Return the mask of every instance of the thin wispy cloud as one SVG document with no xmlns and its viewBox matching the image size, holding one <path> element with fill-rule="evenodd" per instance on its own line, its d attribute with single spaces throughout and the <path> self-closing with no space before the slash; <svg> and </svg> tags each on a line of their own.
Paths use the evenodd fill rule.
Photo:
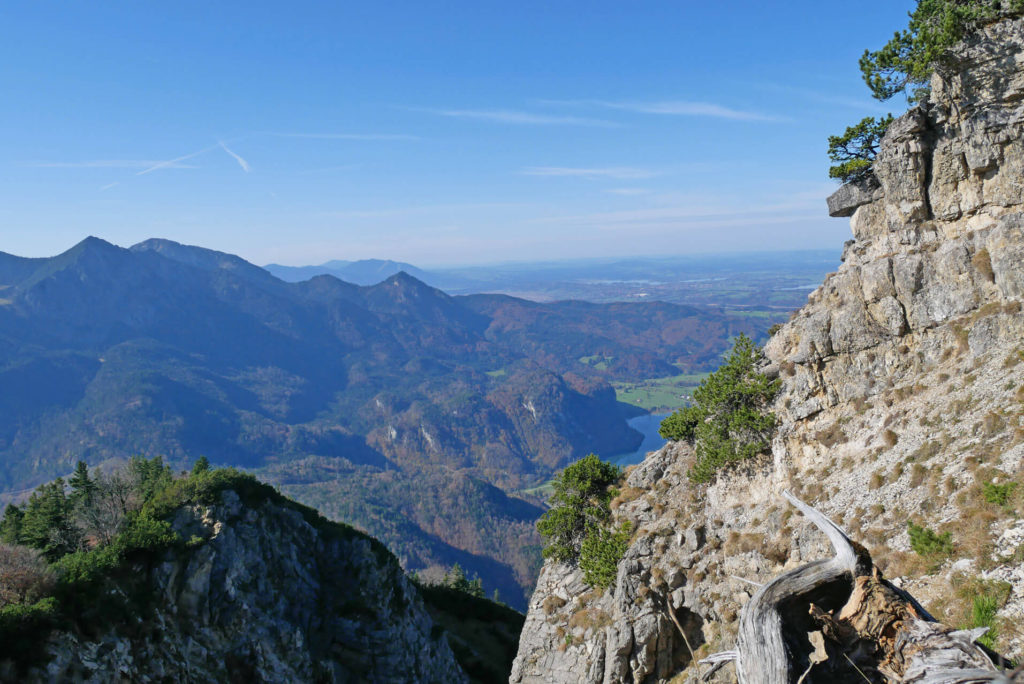
<svg viewBox="0 0 1024 684">
<path fill-rule="evenodd" d="M 146 169 L 159 164 L 165 164 L 164 168 L 190 169 L 197 168 L 195 165 L 176 163 L 163 162 L 155 160 L 134 160 L 113 159 L 105 160 L 43 162 L 34 162 L 29 165 L 36 168 L 91 168 L 114 169 Z"/>
<path fill-rule="evenodd" d="M 517 110 L 491 109 L 425 109 L 426 112 L 446 117 L 515 125 L 550 125 L 616 127 L 620 125 L 614 122 L 591 118 L 572 116 L 550 115 Z"/>
<path fill-rule="evenodd" d="M 331 140 L 372 141 L 413 141 L 421 139 L 417 136 L 405 134 L 375 133 L 284 133 L 276 132 L 268 134 L 278 137 L 310 139 Z"/>
<path fill-rule="evenodd" d="M 649 178 L 660 174 L 652 169 L 632 167 L 529 167 L 522 171 L 522 175 L 549 177 L 575 177 L 596 179 L 600 178 L 625 180 Z"/>
<path fill-rule="evenodd" d="M 738 110 L 716 104 L 703 102 L 671 101 L 661 102 L 606 102 L 602 104 L 610 108 L 648 114 L 682 116 L 694 116 L 747 121 L 772 121 L 778 118 L 756 112 Z"/>
<path fill-rule="evenodd" d="M 662 226 L 697 224 L 710 224 L 775 223 L 794 220 L 823 220 L 821 208 L 803 199 L 794 201 L 770 202 L 740 209 L 714 201 L 701 205 L 697 204 L 680 207 L 660 207 L 652 209 L 637 209 L 622 211 L 603 212 L 573 216 L 554 216 L 535 219 L 538 223 L 557 223 L 565 225 L 586 226 L 607 229 L 638 228 L 645 225 Z"/>
<path fill-rule="evenodd" d="M 448 214 L 468 211 L 487 210 L 504 210 L 525 207 L 523 203 L 507 202 L 460 203 L 383 208 L 366 210 L 350 210 L 326 212 L 326 216 L 333 218 L 358 219 L 379 219 L 434 214 Z"/>
<path fill-rule="evenodd" d="M 546 104 L 561 105 L 588 106 L 643 114 L 681 116 L 704 117 L 740 121 L 780 121 L 784 118 L 757 112 L 737 109 L 714 103 L 698 101 L 673 100 L 663 101 L 616 101 L 615 100 L 546 100 Z"/>
<path fill-rule="evenodd" d="M 219 146 L 229 155 L 237 161 L 239 165 L 245 173 L 249 173 L 251 169 L 250 164 L 243 158 L 229 148 L 227 146 L 223 141 L 219 141 Z"/>
<path fill-rule="evenodd" d="M 605 193 L 622 196 L 638 196 L 650 194 L 652 191 L 646 188 L 611 188 L 605 190 Z"/>
<path fill-rule="evenodd" d="M 169 160 L 158 162 L 149 167 L 142 170 L 136 173 L 137 176 L 145 175 L 166 168 L 171 168 L 183 161 L 199 156 L 217 148 L 220 145 L 213 145 L 197 151 Z"/>
<path fill-rule="evenodd" d="M 763 91 L 776 92 L 797 97 L 804 100 L 830 105 L 834 105 L 856 110 L 882 113 L 890 111 L 893 107 L 888 107 L 880 102 L 867 97 L 862 98 L 831 94 L 820 90 L 798 87 L 787 84 L 763 82 L 750 83 L 749 86 Z"/>
<path fill-rule="evenodd" d="M 198 164 L 184 163 L 219 148 L 235 160 L 244 172 L 250 173 L 252 169 L 251 163 L 227 145 L 231 141 L 219 140 L 216 144 L 170 159 L 161 160 L 145 159 L 108 159 L 73 161 L 41 161 L 31 162 L 26 165 L 37 168 L 98 169 L 121 169 L 135 171 L 136 177 L 167 169 L 197 169 Z M 267 136 L 283 138 L 330 140 L 375 141 L 403 141 L 418 140 L 418 137 L 405 134 L 381 133 L 325 133 L 303 132 L 264 132 L 247 133 L 243 138 L 262 137 Z M 346 166 L 335 166 L 330 169 L 350 168 Z M 236 137 L 233 141 L 241 139 Z"/>
<path fill-rule="evenodd" d="M 119 182 L 115 181 L 116 182 L 109 183 L 99 188 L 99 191 L 102 192 L 110 189 L 120 184 Z"/>
<path fill-rule="evenodd" d="M 684 210 L 657 212 L 640 211 L 599 214 L 588 216 L 541 219 L 538 223 L 555 225 L 574 231 L 584 227 L 589 231 L 595 231 L 607 235 L 656 235 L 676 231 L 705 229 L 710 230 L 733 228 L 754 228 L 767 231 L 769 226 L 804 224 L 822 225 L 821 211 L 794 209 L 784 211 L 777 207 L 766 206 L 752 208 L 745 212 L 713 211 L 692 213 Z"/>
<path fill-rule="evenodd" d="M 779 201 L 763 201 L 738 208 L 726 198 L 716 197 L 697 198 L 683 205 L 650 207 L 575 215 L 551 216 L 535 218 L 534 223 L 578 228 L 582 227 L 609 232 L 624 232 L 660 230 L 675 228 L 683 228 L 774 225 L 788 223 L 810 221 L 822 222 L 827 220 L 821 208 L 820 196 L 798 193 Z"/>
</svg>

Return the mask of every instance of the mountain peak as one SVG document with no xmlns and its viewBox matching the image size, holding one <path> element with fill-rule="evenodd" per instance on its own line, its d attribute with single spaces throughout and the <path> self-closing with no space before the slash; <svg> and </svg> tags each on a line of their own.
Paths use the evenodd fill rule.
<svg viewBox="0 0 1024 684">
<path fill-rule="evenodd" d="M 167 239 L 161 238 L 149 238 L 130 247 L 130 251 L 159 251 L 171 249 L 183 248 L 187 247 L 181 243 Z"/>
<path fill-rule="evenodd" d="M 131 251 L 136 253 L 153 252 L 169 259 L 208 271 L 228 271 L 249 281 L 267 286 L 280 286 L 280 280 L 267 271 L 235 255 L 206 248 L 190 245 L 185 245 L 171 240 L 159 238 L 150 238 L 131 247 Z"/>
<path fill-rule="evenodd" d="M 402 270 L 389 277 L 383 282 L 392 283 L 398 283 L 417 284 L 425 287 L 429 287 L 422 281 L 409 274 L 406 270 Z"/>
<path fill-rule="evenodd" d="M 411 297 L 437 296 L 448 300 L 448 295 L 404 271 L 399 271 L 377 284 L 366 288 L 367 292 L 376 293 L 386 292 L 390 298 L 399 295 L 403 298 Z"/>
<path fill-rule="evenodd" d="M 64 254 L 75 253 L 79 253 L 87 251 L 95 251 L 108 252 L 121 251 L 121 248 L 103 239 L 93 236 L 88 236 L 71 248 Z"/>
<path fill-rule="evenodd" d="M 105 240 L 90 235 L 66 251 L 51 258 L 39 260 L 45 270 L 52 271 L 80 261 L 79 260 L 97 257 L 101 258 L 125 254 L 126 250 Z"/>
</svg>

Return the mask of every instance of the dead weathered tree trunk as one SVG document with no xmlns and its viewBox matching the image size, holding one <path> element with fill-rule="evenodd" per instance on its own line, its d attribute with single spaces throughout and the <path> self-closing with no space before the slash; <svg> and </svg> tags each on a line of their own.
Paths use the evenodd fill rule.
<svg viewBox="0 0 1024 684">
<path fill-rule="evenodd" d="M 706 677 L 729 660 L 734 660 L 739 684 L 777 684 L 825 682 L 868 682 L 928 684 L 967 684 L 973 682 L 1024 682 L 1021 671 L 1006 672 L 997 656 L 975 642 L 986 630 L 956 631 L 939 624 L 909 595 L 884 580 L 865 549 L 851 541 L 843 530 L 821 513 L 785 491 L 784 496 L 828 536 L 836 555 L 832 559 L 815 561 L 785 573 L 761 587 L 742 609 L 735 651 L 715 655 L 701 662 L 713 665 Z"/>
</svg>

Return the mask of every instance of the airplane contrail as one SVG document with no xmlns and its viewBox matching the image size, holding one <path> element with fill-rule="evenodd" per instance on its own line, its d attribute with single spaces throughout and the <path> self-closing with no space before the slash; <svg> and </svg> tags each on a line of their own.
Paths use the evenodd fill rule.
<svg viewBox="0 0 1024 684">
<path fill-rule="evenodd" d="M 244 172 L 249 173 L 250 171 L 250 165 L 245 159 L 227 147 L 223 141 L 219 141 L 219 145 L 223 150 L 237 161 Z"/>
<path fill-rule="evenodd" d="M 182 161 L 198 156 L 214 149 L 218 146 L 214 145 L 192 153 L 181 156 L 177 158 L 165 161 L 159 162 L 150 167 L 136 173 L 137 176 L 145 175 L 157 170 L 172 166 Z"/>
</svg>

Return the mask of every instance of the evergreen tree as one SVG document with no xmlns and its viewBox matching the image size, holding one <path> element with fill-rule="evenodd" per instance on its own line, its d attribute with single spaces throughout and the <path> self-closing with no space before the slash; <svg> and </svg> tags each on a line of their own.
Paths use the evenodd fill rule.
<svg viewBox="0 0 1024 684">
<path fill-rule="evenodd" d="M 870 174 L 880 141 L 893 120 L 891 114 L 877 121 L 874 117 L 867 117 L 854 126 L 848 127 L 842 135 L 828 137 L 828 152 L 830 160 L 836 163 L 829 170 L 830 177 L 846 182 L 853 182 L 867 178 Z"/>
<path fill-rule="evenodd" d="M 746 335 L 741 335 L 735 340 L 733 348 L 723 365 L 705 379 L 693 394 L 694 403 L 670 415 L 662 422 L 659 432 L 666 439 L 675 441 L 684 440 L 694 444 L 697 461 L 690 471 L 690 478 L 696 482 L 708 482 L 716 471 L 728 463 L 749 458 L 765 451 L 775 427 L 775 415 L 766 410 L 780 388 L 781 381 L 770 379 L 757 369 L 763 359 L 763 353 Z"/>
<path fill-rule="evenodd" d="M 65 481 L 58 477 L 55 481 L 40 486 L 30 497 L 25 509 L 21 524 L 20 536 L 22 543 L 42 551 L 49 561 L 53 561 L 78 549 L 81 541 L 81 536 L 71 519 L 71 503 L 65 494 Z"/>
<path fill-rule="evenodd" d="M 91 501 L 96 491 L 96 484 L 90 477 L 87 466 L 82 460 L 78 461 L 74 472 L 69 481 L 72 493 L 71 499 L 73 504 L 78 503 L 87 503 Z"/>
<path fill-rule="evenodd" d="M 5 510 L 3 518 L 0 521 L 0 541 L 9 544 L 17 544 L 21 543 L 21 527 L 24 514 L 22 510 L 17 506 L 13 504 L 8 504 Z"/>
<path fill-rule="evenodd" d="M 553 481 L 554 492 L 550 500 L 551 508 L 545 512 L 537 524 L 538 531 L 545 539 L 544 556 L 563 562 L 574 562 L 578 559 L 581 544 L 590 526 L 604 526 L 610 518 L 610 503 L 613 493 L 608 489 L 622 474 L 617 466 L 604 462 L 596 454 L 589 455 L 565 468 Z"/>
<path fill-rule="evenodd" d="M 584 574 L 584 581 L 592 586 L 603 589 L 615 584 L 618 563 L 624 555 L 629 546 L 632 524 L 627 520 L 619 529 L 614 531 L 607 527 L 591 525 L 581 545 L 578 565 Z"/>
<path fill-rule="evenodd" d="M 891 40 L 876 51 L 866 50 L 858 62 L 865 82 L 875 98 L 884 101 L 903 93 L 909 102 L 919 102 L 927 98 L 929 91 L 928 83 L 933 73 L 950 63 L 950 48 L 985 24 L 1005 17 L 1024 14 L 1024 0 L 918 0 L 916 8 L 910 13 L 907 28 L 895 33 Z M 845 134 L 829 138 L 829 157 L 835 164 L 829 168 L 830 177 L 847 182 L 859 180 L 869 175 L 877 143 L 892 120 L 891 116 L 879 120 L 869 117 L 846 129 Z"/>
<path fill-rule="evenodd" d="M 191 473 L 192 476 L 197 476 L 207 472 L 211 469 L 210 461 L 202 454 L 197 460 L 193 466 Z"/>
<path fill-rule="evenodd" d="M 170 467 L 165 465 L 161 456 L 157 456 L 150 459 L 140 456 L 131 457 L 129 465 L 129 470 L 133 484 L 133 488 L 144 502 L 150 500 L 154 494 L 167 486 L 172 482 L 173 477 Z"/>
<path fill-rule="evenodd" d="M 445 579 L 445 586 L 459 590 L 464 590 L 468 583 L 468 581 L 464 571 L 461 567 L 459 563 L 456 562 L 448 572 L 446 572 Z"/>
<path fill-rule="evenodd" d="M 444 586 L 482 599 L 485 595 L 483 590 L 482 579 L 476 576 L 471 580 L 469 579 L 460 565 L 456 562 L 445 576 Z"/>
<path fill-rule="evenodd" d="M 865 81 L 876 100 L 887 100 L 900 93 L 908 93 L 909 100 L 921 100 L 927 93 L 926 85 L 932 74 L 948 57 L 949 49 L 978 27 L 999 18 L 1024 13 L 1024 0 L 918 0 L 917 6 L 911 14 L 907 28 L 897 33 L 887 44 L 877 51 L 866 51 L 860 60 L 860 67 Z"/>
</svg>

